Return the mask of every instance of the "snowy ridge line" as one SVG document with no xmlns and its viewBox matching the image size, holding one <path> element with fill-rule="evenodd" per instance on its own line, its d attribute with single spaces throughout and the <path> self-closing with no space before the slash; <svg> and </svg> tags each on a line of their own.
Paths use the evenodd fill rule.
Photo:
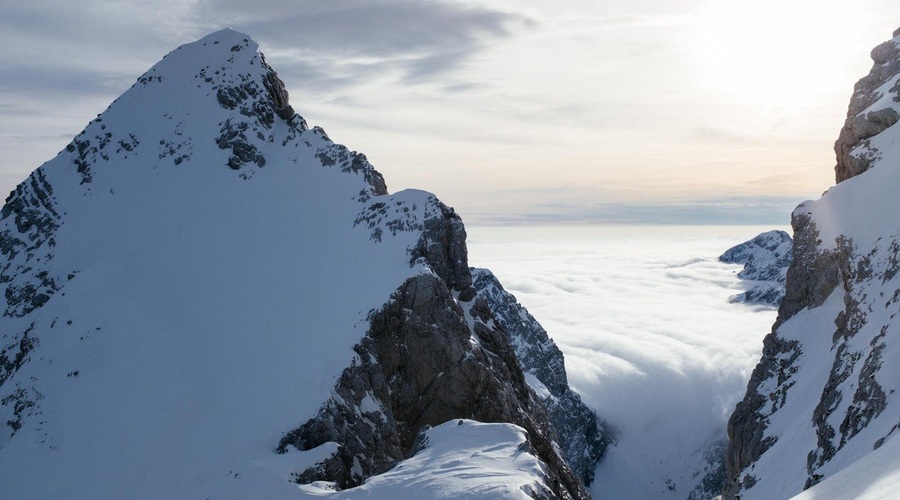
<svg viewBox="0 0 900 500">
<path fill-rule="evenodd" d="M 0 319 L 0 423 L 0 466 L 8 476 L 0 485 L 0 498 L 96 498 L 303 498 L 314 494 L 297 482 L 348 488 L 369 479 L 389 496 L 402 478 L 372 476 L 408 459 L 421 429 L 464 417 L 493 422 L 484 438 L 498 445 L 481 451 L 499 460 L 497 470 L 510 475 L 480 484 L 507 485 L 495 492 L 509 498 L 588 498 L 583 486 L 557 451 L 558 437 L 487 304 L 476 296 L 468 266 L 464 227 L 459 216 L 429 193 L 409 189 L 389 196 L 384 180 L 363 155 L 337 144 L 294 112 L 280 79 L 247 35 L 226 29 L 172 51 L 96 118 L 57 156 L 37 169 L 8 199 L 0 219 L 0 282 L 5 287 L 6 311 Z M 457 468 L 450 483 L 430 483 L 448 494 L 471 484 L 465 470 Z M 428 441 L 435 447 L 441 433 L 434 427 Z M 479 433 L 479 425 L 464 423 L 464 430 Z"/>
</svg>

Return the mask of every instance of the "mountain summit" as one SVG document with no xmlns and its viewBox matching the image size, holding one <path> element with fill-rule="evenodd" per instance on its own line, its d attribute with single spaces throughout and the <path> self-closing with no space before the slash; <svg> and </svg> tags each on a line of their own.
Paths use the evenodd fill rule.
<svg viewBox="0 0 900 500">
<path fill-rule="evenodd" d="M 362 155 L 332 142 L 321 128 L 311 128 L 290 106 L 284 85 L 248 35 L 225 29 L 174 50 L 146 73 L 55 157 L 33 172 L 7 199 L 0 220 L 0 282 L 6 298 L 0 324 L 0 461 L 2 498 L 300 498 L 354 486 L 401 463 L 391 473 L 365 486 L 388 496 L 410 468 L 442 466 L 442 474 L 418 485 L 436 499 L 467 483 L 474 497 L 587 498 L 584 488 L 559 452 L 558 438 L 541 400 L 530 386 L 488 302 L 477 296 L 468 264 L 464 228 L 458 215 L 429 193 L 412 189 L 389 195 L 382 177 Z M 500 472 L 472 482 L 458 459 L 467 452 L 471 464 Z M 472 439 L 492 451 L 480 462 Z"/>
</svg>

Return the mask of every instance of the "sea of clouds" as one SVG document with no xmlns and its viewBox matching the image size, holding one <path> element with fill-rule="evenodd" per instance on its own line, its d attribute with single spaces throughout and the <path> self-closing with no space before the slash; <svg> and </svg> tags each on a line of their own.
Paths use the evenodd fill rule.
<svg viewBox="0 0 900 500">
<path fill-rule="evenodd" d="M 743 290 L 736 274 L 742 267 L 718 262 L 717 257 L 727 249 L 766 230 L 786 228 L 743 226 L 560 226 L 492 227 L 468 227 L 469 265 L 489 268 L 550 333 L 565 355 L 570 384 L 618 433 L 618 440 L 600 466 L 592 492 L 596 498 L 685 498 L 700 479 L 704 452 L 724 438 L 727 419 L 745 389 L 749 374 L 759 359 L 763 339 L 776 317 L 775 309 L 730 303 L 728 299 Z"/>
</svg>

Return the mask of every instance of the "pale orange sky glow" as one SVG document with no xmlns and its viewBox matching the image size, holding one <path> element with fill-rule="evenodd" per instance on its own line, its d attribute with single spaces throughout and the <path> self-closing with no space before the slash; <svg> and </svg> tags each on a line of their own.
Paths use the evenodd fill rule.
<svg viewBox="0 0 900 500">
<path fill-rule="evenodd" d="M 888 0 L 834 1 L 790 0 L 561 1 L 345 2 L 199 0 L 150 9 L 141 3 L 114 11 L 90 1 L 55 6 L 17 5 L 0 7 L 0 38 L 7 49 L 0 57 L 0 145 L 6 153 L 0 168 L 0 188 L 8 190 L 65 146 L 82 127 L 168 51 L 226 25 L 252 35 L 286 83 L 295 109 L 313 125 L 322 125 L 333 139 L 365 154 L 386 177 L 390 190 L 412 187 L 433 191 L 471 222 L 649 222 L 787 224 L 792 207 L 832 185 L 833 143 L 842 125 L 853 84 L 871 68 L 868 52 L 900 26 L 900 3 Z"/>
</svg>

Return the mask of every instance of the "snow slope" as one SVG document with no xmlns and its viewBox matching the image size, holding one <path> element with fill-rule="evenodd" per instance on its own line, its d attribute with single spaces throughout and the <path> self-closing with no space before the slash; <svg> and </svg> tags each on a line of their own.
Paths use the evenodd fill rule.
<svg viewBox="0 0 900 500">
<path fill-rule="evenodd" d="M 509 424 L 488 424 L 467 420 L 449 421 L 426 431 L 415 454 L 386 473 L 370 478 L 363 486 L 335 493 L 328 483 L 314 483 L 300 487 L 308 494 L 336 500 L 364 498 L 376 498 L 388 500 L 451 499 L 529 499 L 539 495 L 552 496 L 550 491 L 535 478 L 541 478 L 543 464 L 529 450 L 526 440 L 526 432 L 520 427 Z"/>
<path fill-rule="evenodd" d="M 838 154 L 837 184 L 817 200 L 803 203 L 794 211 L 794 261 L 788 272 L 786 295 L 773 331 L 764 342 L 763 356 L 750 381 L 745 399 L 739 404 L 730 421 L 729 477 L 731 483 L 725 497 L 756 498 L 788 498 L 830 477 L 876 450 L 894 435 L 900 424 L 900 403 L 896 392 L 900 387 L 900 346 L 895 338 L 900 325 L 895 318 L 900 310 L 900 259 L 900 202 L 896 195 L 900 187 L 900 126 L 896 126 L 900 103 L 900 35 L 872 51 L 875 64 L 869 76 L 857 83 L 844 131 L 835 147 Z"/>
<path fill-rule="evenodd" d="M 900 441 L 893 438 L 885 443 L 882 447 L 867 454 L 849 466 L 811 488 L 791 498 L 795 500 L 844 500 L 848 499 L 863 500 L 880 500 L 895 497 L 900 488 L 900 468 L 897 464 L 900 457 Z"/>
<path fill-rule="evenodd" d="M 353 349 L 368 331 L 370 318 L 409 278 L 438 273 L 425 258 L 414 258 L 411 250 L 423 241 L 424 227 L 446 208 L 431 194 L 413 189 L 388 196 L 384 181 L 363 156 L 332 142 L 320 128 L 310 129 L 288 104 L 286 91 L 249 36 L 225 29 L 175 50 L 154 66 L 55 157 L 40 167 L 9 196 L 0 221 L 0 283 L 7 299 L 0 325 L 0 431 L 0 498 L 298 498 L 308 496 L 293 481 L 298 473 L 330 456 L 336 445 L 274 453 L 285 434 L 316 415 L 324 401 L 335 396 L 336 379 L 360 357 Z M 511 438 L 501 433 L 496 441 L 507 446 Z M 516 471 L 516 454 L 507 465 Z"/>
</svg>

